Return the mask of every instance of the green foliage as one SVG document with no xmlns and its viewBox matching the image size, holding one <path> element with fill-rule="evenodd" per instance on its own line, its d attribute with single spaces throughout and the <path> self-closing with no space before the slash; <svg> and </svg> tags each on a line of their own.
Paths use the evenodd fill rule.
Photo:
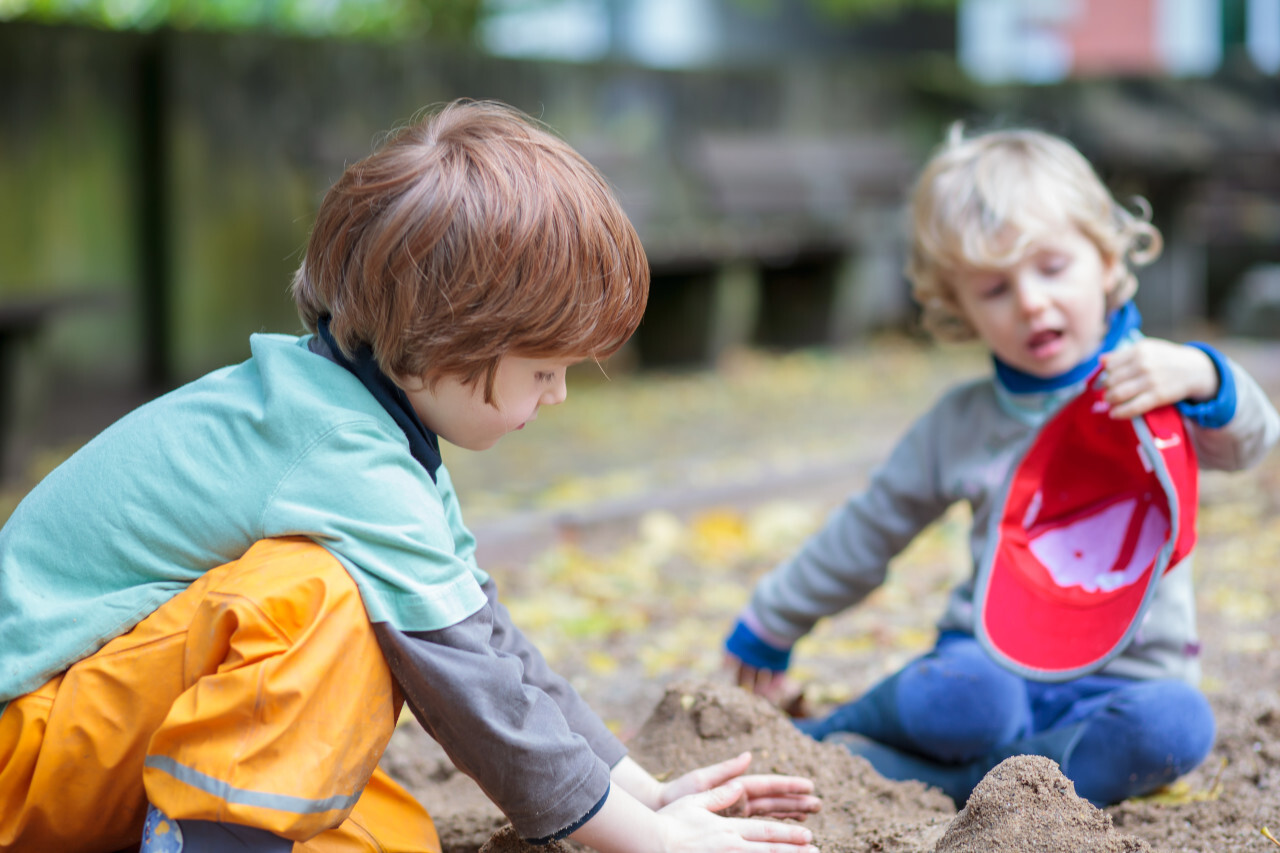
<svg viewBox="0 0 1280 853">
<path fill-rule="evenodd" d="M 110 29 L 148 30 L 162 26 L 196 30 L 261 30 L 317 36 L 393 37 L 408 38 L 428 35 L 436 39 L 469 40 L 481 16 L 484 0 L 0 0 L 0 19 L 88 25 Z"/>
<path fill-rule="evenodd" d="M 78 24 L 118 30 L 148 30 L 163 26 L 196 30 L 258 30 L 319 36 L 416 38 L 424 35 L 439 40 L 470 41 L 489 5 L 488 0 L 0 0 L 0 20 L 26 20 L 54 24 Z M 912 8 L 953 9 L 959 0 L 731 0 L 741 7 L 764 13 L 782 12 L 792 2 L 806 3 L 826 17 L 843 22 Z M 534 4 L 547 0 L 525 0 Z"/>
</svg>

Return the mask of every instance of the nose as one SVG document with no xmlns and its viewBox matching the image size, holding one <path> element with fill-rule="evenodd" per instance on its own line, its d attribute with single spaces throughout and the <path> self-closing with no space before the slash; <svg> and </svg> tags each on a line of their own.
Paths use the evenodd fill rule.
<svg viewBox="0 0 1280 853">
<path fill-rule="evenodd" d="M 567 397 L 567 377 L 561 373 L 554 384 L 545 391 L 539 401 L 540 405 L 557 405 L 565 401 Z"/>
<path fill-rule="evenodd" d="M 1033 316 L 1043 310 L 1047 304 L 1047 294 L 1043 285 L 1032 276 L 1023 275 L 1014 280 L 1014 285 L 1018 306 L 1024 315 Z"/>
</svg>

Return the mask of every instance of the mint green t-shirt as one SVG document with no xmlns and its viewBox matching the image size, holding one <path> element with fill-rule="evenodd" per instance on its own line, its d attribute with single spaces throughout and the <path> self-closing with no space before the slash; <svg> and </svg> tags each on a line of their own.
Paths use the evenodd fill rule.
<svg viewBox="0 0 1280 853">
<path fill-rule="evenodd" d="M 335 555 L 355 579 L 371 621 L 386 622 L 403 631 L 434 631 L 457 623 L 485 606 L 484 574 L 474 562 L 474 539 L 465 527 L 447 470 L 441 465 L 435 482 L 411 454 L 403 432 L 354 375 L 307 348 L 309 337 L 253 335 L 249 360 L 214 372 L 137 409 L 107 429 L 50 474 L 22 502 L 0 532 L 0 704 L 28 692 L 127 631 L 209 569 L 236 559 L 260 538 L 307 535 Z"/>
</svg>

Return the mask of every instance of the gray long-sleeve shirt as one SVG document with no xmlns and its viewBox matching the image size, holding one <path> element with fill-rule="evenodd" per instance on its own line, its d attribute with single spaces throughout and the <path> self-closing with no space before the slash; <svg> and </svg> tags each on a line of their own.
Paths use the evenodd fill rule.
<svg viewBox="0 0 1280 853">
<path fill-rule="evenodd" d="M 483 585 L 489 604 L 458 624 L 436 631 L 404 633 L 385 623 L 373 624 L 388 664 L 411 710 L 459 769 L 476 780 L 525 838 L 545 839 L 567 835 L 595 813 L 609 789 L 609 769 L 626 755 L 626 749 L 564 679 L 552 671 L 539 652 L 512 623 L 491 579 Z M 559 793 L 557 801 L 546 801 L 549 790 Z"/>
<path fill-rule="evenodd" d="M 797 552 L 766 575 L 756 587 L 748 607 L 757 624 L 777 641 L 790 644 L 810 631 L 817 621 L 858 603 L 884 581 L 890 562 L 928 525 L 958 501 L 968 502 L 972 512 L 970 547 L 974 574 L 953 589 L 937 629 L 975 632 L 973 596 L 976 569 L 986 549 L 991 514 L 996 511 L 1005 481 L 1045 421 L 1081 390 L 1080 384 L 1057 391 L 1014 395 L 990 377 L 952 389 L 909 429 L 885 462 L 873 472 L 867 489 L 851 496 Z M 1132 643 L 1101 670 L 1107 674 L 1137 678 L 1175 677 L 1196 684 L 1200 674 L 1191 558 L 1186 559 L 1162 577 L 1156 594 Z M 1237 365 L 1229 361 L 1238 399 L 1233 419 L 1222 428 L 1210 429 L 1187 423 L 1202 469 L 1237 470 L 1257 464 L 1280 437 L 1280 416 L 1261 388 Z"/>
</svg>

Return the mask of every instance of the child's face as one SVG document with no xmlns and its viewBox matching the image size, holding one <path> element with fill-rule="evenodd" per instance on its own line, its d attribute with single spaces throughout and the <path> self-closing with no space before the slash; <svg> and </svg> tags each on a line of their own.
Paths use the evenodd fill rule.
<svg viewBox="0 0 1280 853">
<path fill-rule="evenodd" d="M 485 402 L 483 383 L 465 384 L 458 378 L 445 376 L 432 389 L 421 379 L 400 377 L 400 383 L 422 422 L 438 436 L 455 445 L 470 450 L 490 449 L 504 434 L 520 429 L 536 418 L 539 406 L 563 403 L 567 395 L 566 369 L 581 358 L 531 358 L 509 355 L 501 358 L 495 376 L 492 405 Z"/>
<path fill-rule="evenodd" d="M 1116 284 L 1116 263 L 1104 258 L 1095 243 L 1073 226 L 1046 230 L 1029 244 L 1025 253 L 1015 262 L 1000 268 L 964 268 L 952 278 L 957 302 L 981 339 L 1003 363 L 1043 379 L 1062 374 L 1094 355 L 1106 334 L 1107 296 Z"/>
</svg>

